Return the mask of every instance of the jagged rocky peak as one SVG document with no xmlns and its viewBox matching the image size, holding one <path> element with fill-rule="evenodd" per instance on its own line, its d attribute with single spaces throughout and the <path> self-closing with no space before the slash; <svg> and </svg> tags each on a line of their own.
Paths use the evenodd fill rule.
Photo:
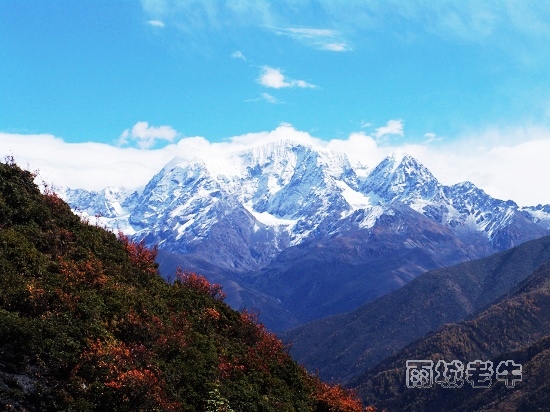
<svg viewBox="0 0 550 412">
<path fill-rule="evenodd" d="M 386 158 L 370 172 L 361 187 L 362 193 L 367 193 L 372 192 L 387 201 L 399 200 L 408 203 L 417 199 L 432 199 L 440 197 L 442 187 L 437 180 L 427 168 L 410 155 L 394 153 Z"/>
<path fill-rule="evenodd" d="M 481 189 L 474 185 L 472 182 L 468 181 L 464 181 L 453 185 L 449 187 L 449 191 L 450 189 L 456 193 L 465 194 L 474 194 L 479 195 L 486 196 L 486 193 Z"/>
<path fill-rule="evenodd" d="M 302 167 L 306 164 L 311 166 L 323 168 L 332 175 L 339 176 L 352 168 L 346 154 L 337 152 L 333 152 L 319 147 L 315 147 L 307 143 L 297 141 L 288 139 L 282 139 L 259 145 L 249 149 L 238 152 L 236 155 L 241 158 L 243 165 L 248 175 L 253 177 L 261 172 L 281 173 L 288 172 L 293 173 L 297 167 Z"/>
<path fill-rule="evenodd" d="M 125 201 L 132 192 L 124 187 L 114 186 L 109 186 L 101 190 L 95 191 L 90 191 L 82 189 L 73 189 L 66 187 L 54 187 L 54 191 L 74 209 L 83 214 L 93 216 L 114 217 L 125 213 Z"/>
<path fill-rule="evenodd" d="M 403 183 L 407 182 L 409 185 L 413 184 L 430 183 L 437 182 L 437 180 L 427 168 L 412 156 L 407 154 L 393 154 L 387 157 L 380 165 L 383 168 L 387 168 L 392 177 L 396 182 Z"/>
<path fill-rule="evenodd" d="M 130 223 L 140 229 L 146 228 L 173 227 L 173 223 L 181 220 L 180 216 L 187 216 L 184 220 L 189 221 L 191 216 L 200 215 L 208 219 L 208 213 L 219 200 L 225 197 L 225 193 L 219 183 L 209 174 L 205 164 L 201 160 L 183 161 L 179 159 L 173 159 L 148 183 L 138 203 L 130 215 Z M 232 207 L 234 202 L 230 202 Z"/>
<path fill-rule="evenodd" d="M 179 157 L 175 157 L 169 162 L 165 165 L 159 174 L 164 175 L 169 174 L 173 176 L 180 175 L 188 176 L 191 175 L 204 174 L 208 174 L 208 169 L 204 161 L 198 158 L 184 159 Z"/>
<path fill-rule="evenodd" d="M 241 178 L 248 179 L 260 179 L 264 176 L 271 175 L 271 180 L 275 179 L 278 187 L 283 186 L 289 182 L 292 177 L 297 166 L 306 152 L 312 149 L 287 140 L 280 140 L 256 146 L 252 148 L 235 153 L 234 156 L 242 165 Z"/>
<path fill-rule="evenodd" d="M 469 213 L 474 210 L 483 209 L 496 209 L 497 207 L 501 209 L 518 209 L 518 205 L 514 201 L 510 200 L 505 201 L 493 198 L 490 196 L 483 190 L 474 185 L 472 182 L 466 181 L 444 188 L 446 194 L 453 206 L 463 213 Z"/>
<path fill-rule="evenodd" d="M 201 160 L 196 158 L 189 160 L 179 158 L 175 158 L 168 163 L 164 167 L 148 184 L 145 189 L 142 197 L 159 201 L 173 200 L 180 197 L 187 198 L 193 195 L 198 195 L 202 196 L 207 192 L 219 191 L 221 188 L 219 184 L 211 175 L 205 163 Z"/>
<path fill-rule="evenodd" d="M 250 149 L 239 152 L 239 154 L 247 163 L 256 164 L 262 166 L 272 164 L 276 164 L 282 161 L 294 158 L 295 160 L 297 153 L 312 150 L 311 146 L 287 139 L 281 139 L 276 141 L 273 141 L 255 146 Z"/>
</svg>

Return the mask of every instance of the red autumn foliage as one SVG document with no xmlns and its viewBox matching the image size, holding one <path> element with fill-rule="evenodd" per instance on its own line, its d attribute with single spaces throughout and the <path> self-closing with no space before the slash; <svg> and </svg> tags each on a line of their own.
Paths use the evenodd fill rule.
<svg viewBox="0 0 550 412">
<path fill-rule="evenodd" d="M 236 359 L 230 358 L 226 356 L 220 356 L 219 360 L 218 369 L 219 375 L 221 379 L 229 379 L 233 377 L 238 373 L 242 373 L 246 371 L 246 367 L 242 364 Z"/>
<path fill-rule="evenodd" d="M 171 347 L 183 348 L 187 343 L 186 331 L 190 328 L 183 314 L 171 315 L 170 320 L 164 323 L 160 317 L 149 314 L 146 310 L 142 310 L 139 315 L 133 307 L 120 323 L 121 329 L 125 329 L 126 333 L 132 337 L 137 337 L 143 341 L 147 340 L 149 342 L 153 339 L 158 350 L 164 350 Z"/>
<path fill-rule="evenodd" d="M 281 364 L 288 360 L 289 356 L 283 343 L 277 338 L 275 334 L 267 330 L 263 324 L 259 323 L 256 314 L 245 310 L 241 314 L 241 321 L 246 332 L 244 339 L 249 345 L 245 359 L 245 362 L 250 369 L 258 370 L 263 372 L 267 372 L 271 364 Z"/>
<path fill-rule="evenodd" d="M 44 198 L 45 204 L 49 206 L 52 211 L 57 212 L 62 211 L 66 211 L 69 207 L 53 190 L 48 187 L 45 189 Z"/>
<path fill-rule="evenodd" d="M 181 406 L 176 402 L 168 400 L 163 389 L 164 383 L 158 370 L 149 364 L 153 354 L 141 344 L 127 345 L 123 342 L 104 342 L 97 340 L 89 342 L 89 348 L 81 356 L 81 362 L 73 371 L 73 376 L 78 375 L 81 369 L 88 369 L 83 373 L 88 379 L 92 377 L 114 393 L 120 401 L 131 405 L 154 406 L 167 411 L 176 411 Z"/>
<path fill-rule="evenodd" d="M 69 286 L 73 287 L 78 286 L 89 286 L 97 288 L 104 286 L 107 282 L 108 278 L 105 274 L 104 268 L 102 262 L 98 259 L 94 257 L 89 257 L 88 259 L 77 262 L 70 260 L 59 259 L 60 272 Z"/>
<path fill-rule="evenodd" d="M 317 412 L 361 412 L 364 410 L 361 402 L 355 393 L 351 390 L 344 389 L 341 385 L 331 385 L 318 381 L 315 397 L 318 402 Z"/>
<path fill-rule="evenodd" d="M 156 245 L 152 248 L 147 248 L 143 239 L 138 243 L 134 242 L 121 232 L 119 232 L 118 237 L 124 246 L 128 254 L 128 256 L 132 264 L 147 273 L 154 275 L 157 273 L 157 265 L 155 262 L 158 252 L 158 248 Z"/>
<path fill-rule="evenodd" d="M 176 274 L 176 280 L 180 282 L 184 286 L 205 294 L 215 299 L 220 300 L 225 299 L 226 295 L 222 290 L 222 286 L 218 284 L 212 284 L 204 277 L 195 273 L 184 270 L 178 267 Z"/>
<path fill-rule="evenodd" d="M 206 320 L 211 321 L 215 323 L 215 322 L 219 321 L 221 315 L 220 315 L 219 311 L 214 308 L 209 307 L 204 310 L 203 315 L 202 317 Z"/>
</svg>

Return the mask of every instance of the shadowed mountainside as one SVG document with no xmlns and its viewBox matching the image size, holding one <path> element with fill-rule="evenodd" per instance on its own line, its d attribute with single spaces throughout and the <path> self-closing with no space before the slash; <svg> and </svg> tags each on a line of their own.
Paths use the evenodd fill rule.
<svg viewBox="0 0 550 412">
<path fill-rule="evenodd" d="M 399 289 L 346 314 L 334 316 L 309 323 L 283 334 L 283 340 L 292 342 L 291 354 L 310 370 L 318 370 L 321 377 L 343 382 L 371 367 L 427 333 L 437 329 L 443 324 L 461 321 L 507 293 L 540 266 L 550 260 L 550 236 L 528 242 L 509 250 L 481 259 L 425 273 Z"/>
<path fill-rule="evenodd" d="M 550 264 L 546 264 L 521 283 L 513 292 L 467 321 L 444 326 L 438 331 L 420 339 L 352 381 L 349 385 L 357 387 L 365 400 L 389 411 L 439 410 L 453 411 L 488 410 L 494 411 L 509 410 L 546 410 L 550 399 L 550 372 L 548 368 L 550 357 Z M 495 370 L 500 362 L 510 360 L 523 365 L 522 380 L 509 389 L 503 382 L 494 382 L 489 389 L 473 388 L 467 381 L 462 388 L 443 388 L 438 385 L 422 390 L 405 387 L 405 364 L 408 359 L 423 359 L 437 361 L 460 360 L 465 365 L 476 360 L 492 360 Z"/>
</svg>

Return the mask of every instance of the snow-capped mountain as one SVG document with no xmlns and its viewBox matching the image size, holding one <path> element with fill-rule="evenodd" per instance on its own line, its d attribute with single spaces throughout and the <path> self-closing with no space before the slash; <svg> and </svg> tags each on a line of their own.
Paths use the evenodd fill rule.
<svg viewBox="0 0 550 412">
<path fill-rule="evenodd" d="M 355 182 L 356 176 L 345 155 L 337 155 L 287 141 L 268 144 L 235 154 L 242 160 L 244 173 L 229 182 L 230 191 L 259 221 L 266 224 L 286 227 L 290 237 L 290 245 L 298 244 L 312 235 L 319 236 L 319 231 L 323 232 L 322 223 L 328 220 L 337 220 L 342 213 L 348 211 L 350 207 L 343 195 L 341 185 L 348 181 Z"/>
<path fill-rule="evenodd" d="M 185 252 L 188 245 L 206 239 L 214 226 L 228 214 L 239 210 L 250 221 L 242 224 L 252 227 L 255 232 L 262 231 L 273 235 L 276 249 L 281 250 L 291 245 L 299 244 L 310 238 L 317 238 L 327 234 L 341 218 L 360 208 L 369 208 L 373 206 L 368 197 L 358 191 L 359 179 L 345 155 L 318 149 L 288 141 L 278 141 L 255 147 L 249 150 L 232 153 L 226 161 L 231 167 L 220 171 L 219 165 L 209 165 L 199 159 L 190 160 L 175 159 L 170 162 L 139 192 L 132 192 L 122 188 L 107 188 L 100 192 L 89 192 L 79 189 L 65 189 L 60 194 L 74 209 L 92 216 L 100 215 L 102 224 L 113 228 L 117 227 L 137 238 L 145 238 L 150 243 L 158 243 L 163 248 Z"/>
<path fill-rule="evenodd" d="M 69 200 L 74 210 L 92 216 L 96 215 L 108 218 L 115 218 L 123 215 L 127 213 L 126 209 L 123 205 L 130 196 L 131 192 L 124 188 L 111 186 L 97 192 L 80 189 L 74 189 L 62 187 L 60 188 L 54 187 L 54 189 L 61 198 Z"/>
<path fill-rule="evenodd" d="M 429 170 L 409 155 L 393 155 L 371 168 L 350 163 L 346 155 L 287 140 L 281 140 L 234 152 L 223 158 L 209 159 L 173 159 L 143 188 L 136 190 L 108 187 L 99 193 L 67 188 L 59 191 L 72 208 L 87 216 L 98 216 L 100 224 L 153 244 L 168 252 L 180 254 L 189 268 L 218 268 L 236 281 L 245 282 L 278 299 L 283 311 L 293 306 L 287 301 L 298 297 L 278 289 L 300 283 L 304 305 L 323 306 L 319 299 L 331 300 L 326 295 L 314 295 L 327 288 L 338 297 L 316 315 L 299 317 L 296 323 L 349 308 L 339 302 L 359 304 L 399 286 L 425 270 L 486 255 L 550 233 L 550 206 L 520 207 L 512 201 L 494 199 L 468 181 L 448 187 L 440 184 Z M 340 276 L 355 285 L 354 290 L 342 289 L 327 280 L 327 276 Z"/>
<path fill-rule="evenodd" d="M 429 170 L 412 157 L 408 155 L 399 156 L 395 154 L 386 158 L 377 166 L 371 172 L 366 180 L 361 186 L 360 190 L 364 193 L 373 193 L 380 197 L 385 203 L 390 203 L 394 201 L 399 201 L 412 206 L 418 202 L 422 203 L 427 201 L 432 202 L 438 202 L 442 200 L 442 187 Z"/>
</svg>

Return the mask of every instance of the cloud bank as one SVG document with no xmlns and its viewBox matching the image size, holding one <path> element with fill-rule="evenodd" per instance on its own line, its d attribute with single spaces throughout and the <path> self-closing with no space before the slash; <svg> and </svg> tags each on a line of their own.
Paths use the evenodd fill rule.
<svg viewBox="0 0 550 412">
<path fill-rule="evenodd" d="M 13 155 L 17 163 L 32 170 L 39 169 L 41 178 L 52 184 L 92 190 L 99 190 L 109 185 L 133 188 L 145 185 L 165 164 L 175 157 L 204 159 L 211 170 L 220 172 L 232 169 L 228 153 L 273 141 L 289 139 L 313 146 L 346 153 L 352 162 L 359 162 L 372 168 L 386 156 L 394 152 L 406 152 L 415 157 L 427 167 L 442 184 L 449 185 L 469 180 L 492 196 L 504 200 L 511 199 L 522 205 L 550 204 L 550 193 L 547 189 L 546 177 L 550 175 L 550 164 L 547 160 L 547 155 L 550 151 L 550 130 L 542 127 L 527 127 L 503 130 L 495 129 L 464 136 L 451 142 L 439 141 L 434 144 L 386 144 L 376 135 L 390 132 L 398 135 L 404 133 L 402 121 L 392 120 L 370 135 L 362 131 L 353 133 L 344 139 L 321 140 L 306 132 L 297 130 L 288 124 L 283 124 L 271 131 L 256 132 L 229 138 L 222 142 L 209 142 L 205 137 L 184 137 L 175 142 L 177 133 L 170 128 L 151 128 L 146 123 L 128 130 L 128 136 L 143 136 L 135 138 L 139 142 L 166 133 L 164 141 L 172 142 L 164 147 L 156 149 L 120 147 L 97 143 L 68 143 L 52 135 L 28 135 L 0 133 L 0 156 Z"/>
</svg>

